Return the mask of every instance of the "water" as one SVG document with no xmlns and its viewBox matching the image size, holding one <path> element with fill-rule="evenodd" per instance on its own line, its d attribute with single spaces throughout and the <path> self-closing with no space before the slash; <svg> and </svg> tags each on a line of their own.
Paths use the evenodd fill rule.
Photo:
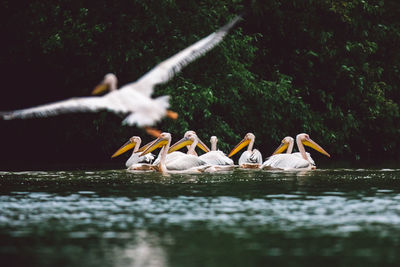
<svg viewBox="0 0 400 267">
<path fill-rule="evenodd" d="M 397 266 L 400 260 L 400 169 L 367 170 L 363 169 L 327 169 L 304 172 L 277 172 L 236 170 L 229 173 L 213 174 L 160 176 L 156 173 L 134 174 L 121 170 L 99 171 L 70 171 L 0 172 L 0 261 L 2 266 L 267 266 Z"/>
</svg>

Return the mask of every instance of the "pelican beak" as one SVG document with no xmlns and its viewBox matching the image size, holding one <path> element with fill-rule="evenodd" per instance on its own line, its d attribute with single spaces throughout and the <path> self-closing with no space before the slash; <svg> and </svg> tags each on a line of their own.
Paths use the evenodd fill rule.
<svg viewBox="0 0 400 267">
<path fill-rule="evenodd" d="M 178 117 L 179 116 L 178 113 L 175 112 L 170 110 L 167 110 L 166 116 L 172 119 L 176 120 Z"/>
<path fill-rule="evenodd" d="M 127 142 L 118 149 L 111 157 L 112 158 L 116 157 L 135 147 L 136 143 L 129 140 L 128 142 Z"/>
<path fill-rule="evenodd" d="M 287 148 L 289 145 L 290 144 L 286 142 L 282 142 L 278 148 L 274 151 L 272 155 L 283 153 Z"/>
<path fill-rule="evenodd" d="M 142 152 L 147 149 L 147 148 L 153 144 L 154 144 L 157 139 L 154 140 L 150 142 L 138 149 L 137 153 Z"/>
<path fill-rule="evenodd" d="M 154 141 L 150 143 L 145 145 L 147 147 L 144 150 L 140 155 L 141 156 L 145 155 L 151 152 L 160 147 L 164 146 L 168 144 L 168 140 L 165 139 L 161 137 L 158 138 L 154 140 Z"/>
<path fill-rule="evenodd" d="M 242 141 L 237 144 L 233 150 L 229 153 L 228 157 L 230 157 L 237 153 L 238 152 L 243 148 L 249 144 L 250 143 L 250 139 L 246 138 L 245 137 Z"/>
<path fill-rule="evenodd" d="M 309 138 L 307 138 L 301 142 L 303 143 L 303 144 L 310 147 L 319 152 L 329 157 L 330 157 L 330 154 L 327 152 L 320 146 L 315 142 Z"/>
<path fill-rule="evenodd" d="M 199 139 L 198 138 L 198 142 L 197 146 L 205 152 L 208 153 L 206 152 L 210 152 L 210 149 L 206 146 L 208 145 L 203 144 L 205 143 L 203 142 Z"/>
<path fill-rule="evenodd" d="M 98 95 L 108 90 L 109 90 L 109 86 L 107 84 L 103 83 L 100 84 L 94 88 L 94 89 L 91 94 L 94 95 Z"/>
<path fill-rule="evenodd" d="M 171 146 L 169 150 L 168 149 L 168 153 L 170 153 L 178 150 L 188 145 L 191 145 L 193 142 L 194 141 L 186 137 L 183 138 Z"/>
</svg>

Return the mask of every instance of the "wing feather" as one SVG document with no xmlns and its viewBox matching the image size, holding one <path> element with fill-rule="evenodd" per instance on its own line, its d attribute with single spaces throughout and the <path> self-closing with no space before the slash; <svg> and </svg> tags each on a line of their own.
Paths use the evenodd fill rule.
<svg viewBox="0 0 400 267">
<path fill-rule="evenodd" d="M 107 101 L 102 97 L 82 97 L 78 98 L 73 98 L 48 104 L 38 106 L 30 108 L 12 111 L 1 114 L 4 120 L 16 119 L 37 118 L 42 117 L 55 116 L 59 114 L 62 114 L 74 112 L 96 112 L 102 109 L 112 109 Z"/>
<path fill-rule="evenodd" d="M 262 168 L 281 169 L 286 170 L 303 168 L 307 168 L 310 164 L 307 160 L 304 159 L 300 156 L 293 154 L 277 154 L 272 156 L 271 156 L 263 163 Z"/>
<path fill-rule="evenodd" d="M 153 85 L 165 83 L 168 81 L 184 67 L 206 53 L 213 48 L 219 43 L 221 42 L 228 32 L 241 18 L 240 16 L 236 16 L 234 19 L 217 31 L 200 40 L 159 64 L 143 76 L 135 83 L 135 87 L 140 91 L 149 96 L 153 93 Z"/>
</svg>

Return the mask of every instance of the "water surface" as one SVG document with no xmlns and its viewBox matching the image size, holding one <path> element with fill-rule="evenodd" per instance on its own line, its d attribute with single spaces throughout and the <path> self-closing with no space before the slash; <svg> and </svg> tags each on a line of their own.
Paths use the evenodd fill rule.
<svg viewBox="0 0 400 267">
<path fill-rule="evenodd" d="M 277 172 L 236 170 L 230 173 L 162 176 L 156 173 L 130 173 L 124 170 L 92 171 L 58 171 L 0 172 L 0 260 L 10 266 L 261 266 L 269 265 L 278 266 L 370 266 L 397 265 L 400 259 L 400 169 L 369 170 L 365 169 L 323 169 L 309 172 Z"/>
</svg>

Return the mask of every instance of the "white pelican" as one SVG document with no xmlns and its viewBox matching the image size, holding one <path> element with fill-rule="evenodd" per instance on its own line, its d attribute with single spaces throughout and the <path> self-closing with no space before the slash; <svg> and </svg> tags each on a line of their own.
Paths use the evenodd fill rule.
<svg viewBox="0 0 400 267">
<path fill-rule="evenodd" d="M 170 148 L 171 140 L 171 134 L 164 132 L 145 149 L 141 155 L 144 155 L 151 152 L 160 147 L 162 148 L 159 155 L 160 156 L 160 160 L 156 167 L 158 171 L 164 174 L 171 173 L 195 173 L 201 172 L 210 167 L 205 162 L 201 160 L 196 156 L 188 154 L 181 154 L 185 155 L 184 160 L 182 157 L 178 157 L 174 160 L 167 160 L 167 155 Z M 185 141 L 179 141 L 176 145 L 172 150 L 181 148 L 189 144 L 187 141 L 188 137 L 184 137 Z M 190 139 L 192 141 L 191 145 L 193 146 L 197 145 L 196 139 L 191 136 Z"/>
<path fill-rule="evenodd" d="M 227 157 L 222 151 L 218 150 L 217 151 L 217 146 L 218 138 L 215 136 L 211 136 L 210 140 L 211 146 L 211 151 L 199 156 L 199 158 L 207 162 L 208 164 L 213 165 L 218 165 L 233 166 L 234 164 L 233 160 Z"/>
<path fill-rule="evenodd" d="M 243 148 L 248 145 L 247 151 L 243 152 L 240 158 L 239 159 L 239 167 L 244 168 L 259 168 L 262 163 L 262 156 L 259 150 L 253 148 L 254 143 L 255 139 L 255 135 L 251 133 L 247 133 L 243 139 L 243 140 L 238 143 L 233 150 L 229 153 L 228 157 L 232 156 L 238 152 Z"/>
<path fill-rule="evenodd" d="M 195 164 L 196 171 L 207 172 L 213 172 L 233 170 L 234 166 L 232 161 L 232 165 L 216 164 L 216 160 L 212 160 L 212 156 L 208 157 L 202 157 L 212 152 L 208 148 L 198 137 L 194 131 L 188 131 L 182 139 L 171 146 L 168 152 L 169 153 L 166 158 L 166 165 L 168 169 L 172 168 L 168 166 L 172 166 L 176 169 L 175 165 L 182 165 L 184 164 L 190 166 L 188 162 L 199 162 L 200 168 Z M 179 152 L 175 151 L 185 146 L 189 146 L 187 154 L 180 153 L 181 157 L 175 157 L 172 161 L 169 155 Z M 195 149 L 198 145 L 206 153 L 199 157 L 198 158 Z M 197 157 L 196 160 L 192 159 L 192 155 Z M 228 161 L 231 161 L 231 159 L 228 158 Z M 192 166 L 188 169 L 193 168 Z M 223 162 L 218 163 L 224 163 Z"/>
<path fill-rule="evenodd" d="M 309 137 L 309 135 L 304 133 L 296 135 L 296 143 L 298 147 L 299 152 L 291 154 L 293 147 L 293 138 L 289 137 L 285 137 L 282 141 L 280 146 L 276 149 L 272 156 L 271 156 L 262 164 L 261 168 L 266 169 L 278 169 L 289 170 L 293 169 L 302 170 L 307 170 L 316 169 L 315 164 L 309 153 L 306 153 L 304 145 L 308 146 L 325 155 L 330 157 L 329 153 L 325 151 L 325 150 Z M 286 154 L 278 154 L 283 152 L 286 148 L 288 149 Z"/>
<path fill-rule="evenodd" d="M 140 153 L 139 149 L 141 142 L 141 138 L 138 136 L 133 136 L 120 148 L 112 155 L 112 158 L 116 157 L 120 155 L 133 148 L 133 152 L 131 156 L 126 162 L 126 167 L 129 169 L 135 169 L 139 166 L 148 165 L 150 165 L 154 159 L 154 155 L 150 153 L 145 155 L 146 156 L 140 156 L 141 152 Z M 147 149 L 148 144 L 142 147 L 142 152 L 146 147 Z"/>
<path fill-rule="evenodd" d="M 196 143 L 198 147 L 199 147 L 206 153 L 210 151 L 210 149 L 198 138 L 196 133 L 195 132 L 195 131 L 190 130 L 185 132 L 184 137 L 182 140 L 185 139 L 184 141 L 188 141 L 183 144 L 186 144 L 187 150 L 186 154 L 182 152 L 176 150 L 178 150 L 178 149 L 170 150 L 169 151 L 166 157 L 166 162 L 167 166 L 169 161 L 170 162 L 177 160 L 180 156 L 180 158 L 185 158 L 187 154 L 189 155 L 198 156 L 195 150 L 196 146 L 194 144 L 192 147 L 192 142 L 190 141 L 190 137 L 193 136 L 192 139 L 196 137 Z M 160 160 L 160 153 L 153 164 L 155 165 L 159 164 Z M 184 146 L 180 146 L 179 150 L 180 148 Z"/>
<path fill-rule="evenodd" d="M 7 120 L 17 118 L 44 117 L 73 112 L 96 112 L 100 110 L 108 110 L 115 113 L 128 115 L 123 121 L 123 124 L 132 125 L 136 125 L 140 127 L 152 125 L 164 117 L 169 106 L 169 96 L 162 96 L 155 98 L 151 98 L 155 85 L 165 83 L 169 80 L 184 67 L 199 57 L 203 55 L 221 42 L 228 32 L 242 17 L 237 16 L 230 22 L 215 32 L 200 40 L 159 64 L 136 81 L 132 83 L 128 84 L 116 91 L 116 82 L 111 75 L 106 75 L 105 79 L 101 87 L 111 87 L 114 82 L 115 88 L 109 93 L 100 97 L 86 97 L 74 98 L 30 108 L 2 113 L 0 116 Z"/>
</svg>

